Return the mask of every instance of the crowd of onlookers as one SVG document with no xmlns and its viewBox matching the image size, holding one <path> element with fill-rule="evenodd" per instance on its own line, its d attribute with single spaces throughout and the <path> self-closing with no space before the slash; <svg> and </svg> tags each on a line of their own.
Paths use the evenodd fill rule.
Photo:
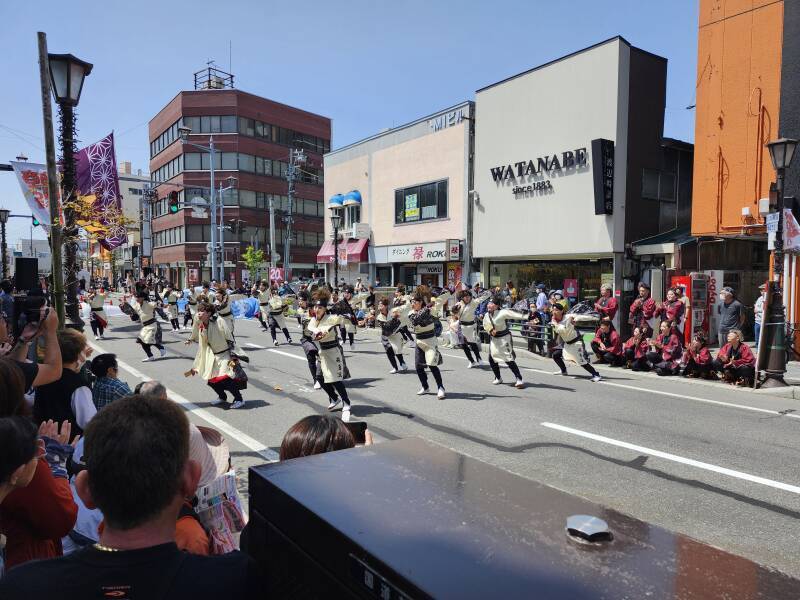
<svg viewBox="0 0 800 600">
<path fill-rule="evenodd" d="M 246 540 L 245 524 L 225 439 L 214 429 L 192 425 L 181 407 L 168 399 L 167 389 L 157 381 L 140 382 L 134 390 L 120 378 L 120 366 L 115 354 L 95 355 L 84 334 L 73 329 L 59 330 L 55 312 L 43 307 L 37 324 L 14 336 L 11 289 L 4 280 L 0 300 L 0 555 L 0 599 L 58 597 L 63 598 L 178 598 L 254 597 L 263 590 L 262 574 L 249 557 L 235 549 L 239 535 Z M 306 417 L 288 430 L 280 451 L 281 460 L 355 446 L 355 438 L 340 420 L 326 415 Z M 208 497 L 223 490 L 212 503 Z"/>
</svg>

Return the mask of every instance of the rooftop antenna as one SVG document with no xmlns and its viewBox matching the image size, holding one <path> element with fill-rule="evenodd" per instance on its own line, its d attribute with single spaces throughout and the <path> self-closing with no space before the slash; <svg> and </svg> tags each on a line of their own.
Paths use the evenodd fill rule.
<svg viewBox="0 0 800 600">
<path fill-rule="evenodd" d="M 232 40 L 229 40 L 229 72 L 232 73 Z"/>
</svg>

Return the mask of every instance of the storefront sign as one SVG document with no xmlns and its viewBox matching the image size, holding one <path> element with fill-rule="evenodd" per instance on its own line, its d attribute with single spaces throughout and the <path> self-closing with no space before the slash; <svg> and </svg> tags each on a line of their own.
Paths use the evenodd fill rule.
<svg viewBox="0 0 800 600">
<path fill-rule="evenodd" d="M 544 174 L 552 174 L 566 170 L 579 168 L 587 165 L 587 152 L 586 147 L 568 151 L 564 151 L 560 154 L 547 155 L 526 161 L 522 161 L 511 164 L 494 167 L 490 169 L 494 181 L 499 183 L 508 180 Z M 539 184 L 546 183 L 540 181 Z"/>
<path fill-rule="evenodd" d="M 594 139 L 592 143 L 595 215 L 609 215 L 613 213 L 614 154 L 614 142 L 606 139 Z"/>
<path fill-rule="evenodd" d="M 418 202 L 418 196 L 416 193 L 405 195 L 405 220 L 418 220 L 420 215 L 419 207 Z"/>
<path fill-rule="evenodd" d="M 401 262 L 410 262 L 414 263 L 423 262 L 443 262 L 447 260 L 447 248 L 445 242 L 434 242 L 432 243 L 422 243 L 388 247 L 388 262 L 394 263 Z"/>
<path fill-rule="evenodd" d="M 338 260 L 339 266 L 347 267 L 348 261 L 348 252 L 347 243 L 339 245 L 338 250 Z"/>
<path fill-rule="evenodd" d="M 444 270 L 442 264 L 435 264 L 431 265 L 420 265 L 416 267 L 417 273 L 420 274 L 442 274 Z"/>
<path fill-rule="evenodd" d="M 447 240 L 447 260 L 461 260 L 461 251 L 460 240 L 455 239 Z"/>
<path fill-rule="evenodd" d="M 197 285 L 199 282 L 199 269 L 195 268 L 188 268 L 188 279 L 190 285 Z"/>
<path fill-rule="evenodd" d="M 459 109 L 440 115 L 429 120 L 428 123 L 429 127 L 434 131 L 438 131 L 458 124 L 462 122 L 464 118 L 464 108 L 459 108 Z"/>
<path fill-rule="evenodd" d="M 270 281 L 284 281 L 283 274 L 283 268 L 273 267 L 269 269 L 269 277 Z"/>
<path fill-rule="evenodd" d="M 447 265 L 447 278 L 446 282 L 448 286 L 455 286 L 457 282 L 462 279 L 462 267 L 461 263 L 453 262 L 449 262 Z"/>
</svg>

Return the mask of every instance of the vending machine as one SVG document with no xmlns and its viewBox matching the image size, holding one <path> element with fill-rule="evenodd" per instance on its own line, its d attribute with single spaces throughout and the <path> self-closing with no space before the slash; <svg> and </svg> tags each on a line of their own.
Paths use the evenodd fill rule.
<svg viewBox="0 0 800 600">
<path fill-rule="evenodd" d="M 703 332 L 707 337 L 709 333 L 709 304 L 708 300 L 709 288 L 709 276 L 702 273 L 690 273 L 689 275 L 673 276 L 671 280 L 672 287 L 681 289 L 686 306 L 683 327 L 685 342 L 687 346 L 696 332 Z"/>
</svg>

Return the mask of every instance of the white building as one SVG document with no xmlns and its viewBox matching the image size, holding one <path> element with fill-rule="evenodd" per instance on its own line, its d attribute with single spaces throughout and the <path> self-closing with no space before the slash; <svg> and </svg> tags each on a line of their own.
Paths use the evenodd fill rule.
<svg viewBox="0 0 800 600">
<path fill-rule="evenodd" d="M 122 206 L 124 215 L 133 222 L 129 227 L 127 244 L 119 248 L 117 252 L 118 260 L 117 269 L 119 273 L 138 272 L 138 261 L 141 254 L 142 235 L 140 218 L 141 210 L 141 203 L 144 197 L 144 188 L 150 184 L 150 174 L 143 174 L 140 168 L 134 174 L 130 162 L 124 161 L 119 164 L 119 186 L 122 197 Z"/>
<path fill-rule="evenodd" d="M 34 239 L 25 239 L 23 238 L 18 240 L 13 249 L 13 257 L 10 258 L 11 263 L 9 272 L 13 275 L 14 269 L 14 257 L 38 258 L 38 273 L 50 273 L 52 262 L 52 256 L 48 240 Z"/>
</svg>

